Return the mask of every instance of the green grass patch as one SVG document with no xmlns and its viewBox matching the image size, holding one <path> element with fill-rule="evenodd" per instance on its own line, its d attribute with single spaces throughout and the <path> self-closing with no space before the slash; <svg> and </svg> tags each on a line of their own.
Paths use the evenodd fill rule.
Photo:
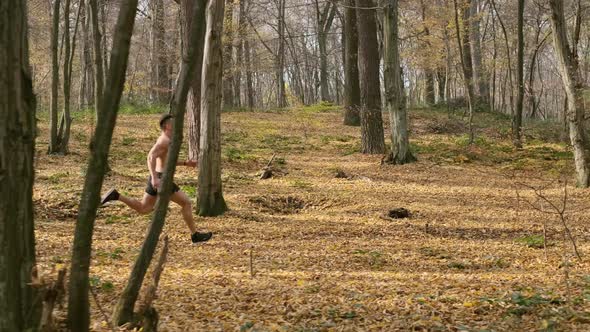
<svg viewBox="0 0 590 332">
<path fill-rule="evenodd" d="M 541 249 L 544 248 L 544 237 L 541 235 L 528 235 L 530 236 L 526 236 L 516 239 L 516 242 L 531 248 Z"/>
<path fill-rule="evenodd" d="M 64 179 L 69 177 L 69 173 L 67 172 L 58 172 L 60 173 L 55 173 L 51 175 L 48 177 L 48 181 L 53 184 L 57 184 L 61 183 Z"/>
<path fill-rule="evenodd" d="M 320 103 L 312 105 L 302 107 L 301 110 L 303 112 L 312 114 L 317 113 L 325 113 L 341 111 L 342 107 L 338 105 L 335 105 L 329 102 L 322 101 Z"/>
<path fill-rule="evenodd" d="M 186 193 L 189 197 L 196 197 L 197 188 L 193 185 L 184 185 L 180 186 L 181 190 Z"/>
<path fill-rule="evenodd" d="M 228 147 L 223 150 L 223 155 L 226 160 L 230 162 L 243 161 L 252 160 L 256 160 L 257 158 L 253 155 L 249 154 L 247 150 L 235 147 Z"/>
</svg>

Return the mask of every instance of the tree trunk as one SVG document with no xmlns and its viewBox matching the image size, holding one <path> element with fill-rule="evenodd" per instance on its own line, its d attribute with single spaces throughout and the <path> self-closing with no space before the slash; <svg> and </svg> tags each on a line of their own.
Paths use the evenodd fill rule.
<svg viewBox="0 0 590 332">
<path fill-rule="evenodd" d="M 71 121 L 72 121 L 70 112 L 71 90 L 71 70 L 70 62 L 72 50 L 72 45 L 70 37 L 70 8 L 71 0 L 65 0 L 64 9 L 64 33 L 63 37 L 64 47 L 63 83 L 64 108 L 58 131 L 58 149 L 60 154 L 68 154 L 68 149 Z"/>
<path fill-rule="evenodd" d="M 244 59 L 244 47 L 245 41 L 247 37 L 246 24 L 246 0 L 239 1 L 238 26 L 238 32 L 239 40 L 236 52 L 236 68 L 234 78 L 234 100 L 236 108 L 242 107 L 241 96 L 241 85 L 244 69 L 243 61 Z"/>
<path fill-rule="evenodd" d="M 391 152 L 387 159 L 388 162 L 394 164 L 404 164 L 412 162 L 416 160 L 410 150 L 408 128 L 408 120 L 406 110 L 406 102 L 404 94 L 402 73 L 400 69 L 398 19 L 398 0 L 388 0 L 385 4 L 383 20 L 384 40 L 384 67 L 385 101 L 386 107 L 390 115 L 391 125 Z"/>
<path fill-rule="evenodd" d="M 190 30 L 185 31 L 188 43 L 184 44 L 186 55 L 182 57 L 181 67 L 169 112 L 174 115 L 174 131 L 166 161 L 164 173 L 162 180 L 162 189 L 159 193 L 155 208 L 147 235 L 141 248 L 140 253 L 135 262 L 127 284 L 114 310 L 113 319 L 114 324 L 118 326 L 122 325 L 133 320 L 133 310 L 139 294 L 140 289 L 156 248 L 159 237 L 164 226 L 172 189 L 172 180 L 175 171 L 183 135 L 185 112 L 189 91 L 192 87 L 192 82 L 196 73 L 196 67 L 201 57 L 198 54 L 203 52 L 202 42 L 203 30 L 203 25 L 197 23 L 205 21 L 205 0 L 197 0 L 190 6 L 191 12 L 186 12 L 186 17 L 190 17 L 191 21 L 195 23 L 190 25 Z M 221 56 L 216 60 L 220 61 Z"/>
<path fill-rule="evenodd" d="M 29 55 L 27 21 L 27 1 L 5 0 L 0 2 L 0 75 L 0 144 L 0 331 L 30 331 L 37 330 L 40 316 L 40 302 L 35 300 L 38 296 L 31 284 L 35 260 L 34 220 L 33 211 L 34 154 L 36 131 L 36 98 L 33 92 L 31 72 L 29 62 Z"/>
<path fill-rule="evenodd" d="M 344 124 L 350 126 L 360 126 L 360 91 L 359 80 L 358 57 L 358 37 L 356 13 L 355 4 L 355 0 L 346 0 L 344 26 L 345 46 L 345 81 L 344 104 Z"/>
<path fill-rule="evenodd" d="M 223 66 L 222 59 L 222 45 L 223 19 L 224 0 L 210 0 L 207 9 L 207 31 L 203 59 L 201 119 L 201 128 L 198 187 L 198 196 L 199 216 L 216 216 L 224 213 L 227 208 L 222 192 L 221 169 L 221 98 Z"/>
<path fill-rule="evenodd" d="M 92 59 L 91 46 L 92 48 L 91 31 L 91 15 L 89 1 L 84 4 L 82 23 L 82 36 L 81 61 L 81 74 L 79 100 L 79 108 L 82 109 L 94 105 L 94 67 Z"/>
<path fill-rule="evenodd" d="M 59 60 L 58 55 L 60 8 L 60 0 L 54 0 L 51 35 L 51 43 L 50 47 L 51 49 L 52 69 L 51 92 L 50 117 L 50 136 L 48 153 L 56 153 L 59 151 L 58 132 L 58 110 L 59 88 Z"/>
<path fill-rule="evenodd" d="M 197 57 L 192 76 L 191 86 L 188 97 L 187 104 L 186 120 L 188 123 L 188 156 L 190 160 L 198 160 L 199 156 L 200 132 L 201 96 L 201 84 L 203 52 L 197 52 L 196 57 Z M 200 34 L 198 45 L 202 45 L 204 43 L 206 23 L 203 15 L 200 20 L 196 21 L 194 17 L 190 16 L 193 11 L 193 6 L 202 6 L 199 8 L 205 8 L 206 4 L 206 0 L 181 0 L 182 42 L 183 48 L 182 53 L 184 58 L 188 56 L 188 47 L 190 39 L 187 32 L 191 31 L 193 22 L 199 25 L 199 29 L 197 30 Z"/>
<path fill-rule="evenodd" d="M 465 89 L 467 93 L 467 97 L 469 110 L 469 144 L 472 144 L 474 141 L 473 114 L 474 92 L 472 82 L 471 62 L 470 59 L 472 58 L 464 53 L 465 50 L 469 50 L 469 46 L 462 45 L 461 28 L 459 21 L 458 15 L 459 9 L 457 5 L 457 0 L 453 0 L 454 4 L 454 11 L 456 31 L 457 42 L 460 55 L 462 71 L 463 71 Z M 465 32 L 462 40 L 469 42 L 469 36 L 465 37 Z M 468 21 L 464 20 L 463 24 L 466 25 Z M 466 61 L 469 60 L 469 63 Z"/>
<path fill-rule="evenodd" d="M 436 101 L 435 92 L 434 70 L 428 66 L 424 68 L 425 78 L 425 98 L 426 104 L 430 106 L 435 104 Z M 430 31 L 427 25 L 426 12 L 426 6 L 423 0 L 420 3 L 421 7 L 423 28 L 424 34 L 426 38 L 425 47 L 428 49 L 432 47 L 430 41 L 428 40 L 430 37 Z M 396 20 L 397 23 L 397 17 Z"/>
<path fill-rule="evenodd" d="M 234 0 L 226 0 L 225 13 L 225 23 L 223 46 L 223 66 L 224 70 L 223 75 L 223 108 L 228 109 L 235 108 L 233 86 L 233 74 L 234 70 L 233 55 L 234 29 L 233 28 L 233 18 Z"/>
<path fill-rule="evenodd" d="M 479 6 L 480 8 L 480 0 L 471 0 L 470 12 L 470 41 L 473 69 L 473 82 L 476 87 L 477 102 L 483 106 L 489 105 L 489 88 L 488 79 L 483 65 L 482 56 L 481 41 L 480 22 L 481 20 Z"/>
<path fill-rule="evenodd" d="M 122 1 L 114 35 L 110 70 L 106 84 L 109 88 L 104 91 L 102 107 L 99 111 L 100 117 L 95 131 L 93 140 L 95 144 L 92 150 L 87 170 L 83 193 L 79 206 L 79 213 L 75 231 L 72 255 L 70 282 L 69 287 L 68 314 L 69 330 L 74 331 L 88 331 L 90 322 L 88 294 L 88 280 L 94 223 L 100 198 L 100 191 L 103 183 L 112 136 L 116 120 L 120 100 L 124 86 L 130 45 L 137 6 L 137 0 Z"/>
<path fill-rule="evenodd" d="M 151 22 L 150 49 L 151 77 L 151 100 L 160 104 L 169 102 L 169 86 L 168 65 L 166 41 L 165 20 L 165 13 L 163 0 L 150 0 Z"/>
<path fill-rule="evenodd" d="M 89 0 L 92 31 L 94 58 L 94 66 L 95 70 L 94 83 L 95 90 L 94 103 L 97 122 L 100 120 L 100 114 L 99 110 L 102 110 L 103 82 L 104 77 L 103 58 L 103 50 L 102 39 L 99 27 L 98 12 L 98 0 Z"/>
<path fill-rule="evenodd" d="M 244 43 L 245 60 L 246 70 L 246 89 L 247 105 L 250 110 L 254 109 L 255 105 L 254 95 L 253 76 L 251 59 L 251 55 L 252 51 L 248 40 L 245 40 Z"/>
<path fill-rule="evenodd" d="M 316 20 L 318 35 L 318 44 L 320 55 L 320 85 L 321 101 L 332 101 L 330 97 L 328 80 L 329 82 L 328 67 L 327 40 L 327 34 L 331 28 L 336 11 L 336 5 L 330 2 L 325 2 L 324 8 L 320 9 L 319 0 L 315 0 L 316 12 Z"/>
<path fill-rule="evenodd" d="M 375 9 L 367 9 L 376 7 L 373 0 L 356 0 L 357 9 L 357 24 L 359 40 L 359 64 L 361 84 L 361 108 L 360 112 L 361 124 L 361 152 L 365 154 L 381 154 L 385 152 L 384 134 L 381 107 L 379 67 L 380 62 L 377 35 L 377 29 L 375 15 Z"/>
<path fill-rule="evenodd" d="M 518 23 L 517 32 L 518 36 L 517 47 L 517 85 L 518 89 L 516 107 L 513 123 L 513 144 L 518 148 L 522 148 L 522 120 L 524 101 L 524 26 L 524 14 L 525 0 L 518 0 Z"/>
<path fill-rule="evenodd" d="M 587 188 L 590 184 L 590 170 L 589 163 L 590 159 L 587 152 L 588 146 L 584 125 L 584 107 L 583 86 L 578 69 L 579 64 L 574 49 L 577 47 L 574 40 L 574 45 L 570 46 L 568 39 L 567 28 L 563 7 L 563 1 L 559 0 L 550 0 L 551 14 L 551 22 L 555 52 L 559 63 L 558 68 L 561 75 L 567 98 L 567 119 L 569 127 L 569 135 L 574 152 L 574 156 L 578 185 L 581 187 Z"/>
<path fill-rule="evenodd" d="M 465 66 L 464 75 L 466 75 L 465 79 L 469 82 L 469 93 L 472 97 L 472 101 L 476 106 L 477 102 L 477 97 L 475 93 L 474 83 L 474 77 L 473 64 L 471 50 L 471 32 L 470 25 L 472 21 L 471 12 L 470 5 L 471 7 L 471 2 L 476 0 L 464 0 L 465 3 L 462 9 L 463 14 L 462 31 L 462 39 L 463 59 Z"/>
<path fill-rule="evenodd" d="M 278 0 L 278 39 L 277 62 L 276 74 L 277 94 L 277 108 L 283 108 L 287 106 L 285 87 L 284 77 L 285 57 L 285 43 L 284 39 L 285 31 L 285 6 L 286 0 Z"/>
</svg>

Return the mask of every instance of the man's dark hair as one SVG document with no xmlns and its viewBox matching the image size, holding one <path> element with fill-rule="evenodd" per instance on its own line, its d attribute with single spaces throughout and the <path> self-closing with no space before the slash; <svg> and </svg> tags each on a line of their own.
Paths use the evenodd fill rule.
<svg viewBox="0 0 590 332">
<path fill-rule="evenodd" d="M 164 127 L 169 120 L 173 118 L 174 117 L 170 114 L 163 114 L 160 118 L 159 124 L 161 129 L 164 129 Z"/>
</svg>

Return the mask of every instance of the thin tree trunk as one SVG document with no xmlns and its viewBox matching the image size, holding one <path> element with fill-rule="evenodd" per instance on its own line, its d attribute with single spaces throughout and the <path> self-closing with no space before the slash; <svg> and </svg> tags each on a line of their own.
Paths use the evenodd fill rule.
<svg viewBox="0 0 590 332">
<path fill-rule="evenodd" d="M 233 45 L 234 39 L 233 18 L 234 0 L 226 0 L 225 13 L 225 21 L 223 53 L 223 66 L 224 70 L 223 77 L 223 108 L 228 109 L 235 107 L 233 87 L 233 74 L 234 70 L 233 57 Z"/>
<path fill-rule="evenodd" d="M 326 2 L 323 8 L 321 10 L 318 0 L 315 0 L 316 14 L 316 21 L 318 33 L 318 44 L 320 55 L 320 92 L 322 101 L 332 101 L 330 97 L 328 80 L 329 82 L 328 67 L 327 40 L 327 34 L 331 27 L 336 11 L 336 5 L 330 2 Z"/>
<path fill-rule="evenodd" d="M 254 109 L 255 103 L 254 89 L 253 82 L 253 75 L 252 70 L 251 55 L 252 51 L 248 40 L 245 40 L 244 43 L 245 60 L 246 68 L 246 89 L 247 105 L 250 110 Z"/>
<path fill-rule="evenodd" d="M 433 69 L 429 67 L 424 67 L 425 79 L 425 100 L 427 105 L 434 105 L 436 101 L 435 92 L 435 88 L 434 73 Z M 426 49 L 431 48 L 431 45 L 429 41 L 430 35 L 430 31 L 427 25 L 426 12 L 426 6 L 423 0 L 420 1 L 423 27 L 424 34 L 426 38 L 426 42 L 424 42 Z"/>
<path fill-rule="evenodd" d="M 583 85 L 580 79 L 580 74 L 578 70 L 578 60 L 576 56 L 576 39 L 574 36 L 574 44 L 570 46 L 567 35 L 567 27 L 563 7 L 563 1 L 559 0 L 550 0 L 551 14 L 551 23 L 553 34 L 554 46 L 559 65 L 558 66 L 566 93 L 567 99 L 567 119 L 569 127 L 569 133 L 570 139 L 574 152 L 574 157 L 578 183 L 580 187 L 587 188 L 590 184 L 590 159 L 587 152 L 588 144 L 584 126 L 584 108 Z"/>
<path fill-rule="evenodd" d="M 92 149 L 80 205 L 73 243 L 68 305 L 68 314 L 69 330 L 79 332 L 88 331 L 90 320 L 88 294 L 89 288 L 88 277 L 92 244 L 92 237 L 97 210 L 100 198 L 100 191 L 103 183 L 112 136 L 117 116 L 118 108 L 124 85 L 131 39 L 137 6 L 137 0 L 122 1 L 120 9 L 114 36 L 111 63 L 106 85 L 110 88 L 105 90 L 103 98 L 103 109 L 99 110 L 100 117 L 94 136 L 95 147 Z"/>
<path fill-rule="evenodd" d="M 94 59 L 95 77 L 94 75 L 95 99 L 94 101 L 97 123 L 100 119 L 100 111 L 102 108 L 102 103 L 104 71 L 103 64 L 103 50 L 102 39 L 99 27 L 98 12 L 98 0 L 89 0 L 92 31 L 93 43 Z"/>
<path fill-rule="evenodd" d="M 517 32 L 518 36 L 517 47 L 517 84 L 518 88 L 516 108 L 513 124 L 513 131 L 514 135 L 513 140 L 513 144 L 518 148 L 522 148 L 522 121 L 524 101 L 524 26 L 524 14 L 525 0 L 518 0 L 518 23 Z"/>
<path fill-rule="evenodd" d="M 379 53 L 377 35 L 377 28 L 375 16 L 375 9 L 367 9 L 376 7 L 373 0 L 356 0 L 357 9 L 357 25 L 359 36 L 359 69 L 361 81 L 361 109 L 360 113 L 361 121 L 361 152 L 367 154 L 381 154 L 385 152 L 384 134 L 381 107 L 379 67 Z"/>
<path fill-rule="evenodd" d="M 401 64 L 399 54 L 398 11 L 398 0 L 387 0 L 385 4 L 383 20 L 384 40 L 384 65 L 385 101 L 386 107 L 390 115 L 391 125 L 391 150 L 386 162 L 394 164 L 404 164 L 412 162 L 416 160 L 410 150 L 408 128 L 408 119 L 406 109 L 406 102 L 404 94 L 403 81 L 402 74 L 400 68 Z"/>
<path fill-rule="evenodd" d="M 54 3 L 52 15 L 51 44 L 50 46 L 51 50 L 52 68 L 51 93 L 50 116 L 50 137 L 48 153 L 55 153 L 59 151 L 58 133 L 58 114 L 59 84 L 59 60 L 58 55 L 60 8 L 60 0 L 54 0 Z"/>
<path fill-rule="evenodd" d="M 285 55 L 285 43 L 284 39 L 285 29 L 285 8 L 286 0 L 278 0 L 278 39 L 277 62 L 276 74 L 277 94 L 277 108 L 283 108 L 287 106 L 285 87 L 284 77 Z"/>
<path fill-rule="evenodd" d="M 470 30 L 469 29 L 470 37 L 470 41 L 473 69 L 473 81 L 475 86 L 477 87 L 476 92 L 478 103 L 487 108 L 489 104 L 489 90 L 488 77 L 484 68 L 482 58 L 481 38 L 480 25 L 481 20 L 479 7 L 480 7 L 480 0 L 471 0 L 471 5 L 470 9 L 471 13 Z"/>
<path fill-rule="evenodd" d="M 238 34 L 239 40 L 236 52 L 236 69 L 234 77 L 234 100 L 236 108 L 242 107 L 241 96 L 242 76 L 243 78 L 244 67 L 243 63 L 244 57 L 244 47 L 245 41 L 247 37 L 246 10 L 246 0 L 239 0 L 238 27 Z"/>
<path fill-rule="evenodd" d="M 37 330 L 40 316 L 40 302 L 35 300 L 39 296 L 31 284 L 35 262 L 34 218 L 33 204 L 34 160 L 36 129 L 36 98 L 33 92 L 31 70 L 29 62 L 27 11 L 27 1 L 3 0 L 0 4 L 0 75 L 0 140 L 0 325 L 0 331 L 32 331 Z"/>
<path fill-rule="evenodd" d="M 172 181 L 176 167 L 178 156 L 182 142 L 185 113 L 189 90 L 192 86 L 196 68 L 200 58 L 198 54 L 203 52 L 202 42 L 203 26 L 199 23 L 205 20 L 205 0 L 198 0 L 191 5 L 191 12 L 186 13 L 192 19 L 191 29 L 185 32 L 188 43 L 184 44 L 187 57 L 183 57 L 170 109 L 170 113 L 174 115 L 173 135 L 166 161 L 164 173 L 162 180 L 162 189 L 159 193 L 149 229 L 141 248 L 140 253 L 135 262 L 127 284 L 114 310 L 113 321 L 118 327 L 133 320 L 134 308 L 140 289 L 156 248 L 159 237 L 164 226 L 172 189 Z"/>
<path fill-rule="evenodd" d="M 465 55 L 463 51 L 469 49 L 469 46 L 462 45 L 461 38 L 461 32 L 459 20 L 458 15 L 459 10 L 457 4 L 457 0 L 453 0 L 454 4 L 454 11 L 457 40 L 458 48 L 460 53 L 461 63 L 464 79 L 464 85 L 467 93 L 467 97 L 469 110 L 469 142 L 471 145 L 474 141 L 473 118 L 473 108 L 474 96 L 473 87 L 471 79 L 472 76 L 470 64 L 466 63 L 466 60 L 470 60 L 470 56 Z M 463 35 L 463 40 L 469 41 L 469 37 L 465 38 Z M 467 24 L 465 20 L 463 24 Z"/>
<path fill-rule="evenodd" d="M 345 47 L 345 81 L 344 104 L 344 124 L 350 126 L 360 126 L 360 91 L 359 80 L 358 57 L 358 37 L 356 13 L 355 4 L 355 0 L 346 0 L 344 25 Z"/>
</svg>

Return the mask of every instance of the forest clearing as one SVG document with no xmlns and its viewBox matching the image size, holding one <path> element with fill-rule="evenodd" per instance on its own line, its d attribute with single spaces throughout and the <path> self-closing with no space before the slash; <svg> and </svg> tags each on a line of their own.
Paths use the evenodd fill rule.
<svg viewBox="0 0 590 332">
<path fill-rule="evenodd" d="M 590 331 L 590 36 L 590 0 L 0 0 L 0 332 L 179 331 L 318 331 Z"/>
<path fill-rule="evenodd" d="M 230 211 L 220 218 L 197 218 L 197 226 L 212 230 L 215 237 L 205 245 L 191 246 L 177 206 L 172 207 L 163 232 L 170 237 L 170 251 L 154 305 L 159 310 L 161 331 L 292 331 L 465 330 L 541 330 L 584 331 L 590 327 L 590 268 L 588 260 L 576 260 L 569 242 L 563 240 L 563 228 L 547 204 L 538 204 L 534 193 L 518 183 L 540 188 L 559 178 L 563 168 L 571 169 L 571 154 L 562 143 L 543 143 L 555 129 L 542 124 L 526 130 L 529 143 L 523 151 L 514 150 L 509 139 L 509 120 L 489 114 L 477 114 L 479 144 L 468 147 L 460 113 L 440 110 L 411 110 L 412 145 L 420 152 L 419 162 L 401 166 L 379 165 L 380 157 L 358 154 L 358 131 L 340 124 L 340 108 L 316 106 L 282 111 L 223 113 L 223 182 Z M 69 265 L 70 248 L 84 168 L 91 117 L 82 117 L 72 129 L 76 140 L 70 155 L 56 158 L 44 154 L 47 142 L 39 139 L 35 193 L 38 261 L 44 271 L 56 264 Z M 98 211 L 91 268 L 91 286 L 109 316 L 149 224 L 148 216 L 139 216 L 120 203 L 111 203 Z M 117 186 L 133 196 L 140 196 L 144 186 L 146 152 L 158 134 L 157 115 L 121 115 L 114 135 L 110 174 L 104 187 Z M 585 191 L 568 184 L 567 222 L 584 257 L 590 250 L 588 222 L 590 199 Z M 188 192 L 194 186 L 196 172 L 180 168 L 175 181 Z M 553 183 L 542 193 L 557 205 L 562 201 L 563 184 Z M 111 330 L 92 300 L 93 331 Z M 259 172 L 275 152 L 274 178 L 261 181 Z M 387 212 L 396 208 L 407 208 L 413 215 L 407 219 L 388 219 Z M 542 247 L 543 225 L 547 223 L 547 258 Z M 543 209 L 544 213 L 526 204 L 526 200 Z"/>
</svg>

